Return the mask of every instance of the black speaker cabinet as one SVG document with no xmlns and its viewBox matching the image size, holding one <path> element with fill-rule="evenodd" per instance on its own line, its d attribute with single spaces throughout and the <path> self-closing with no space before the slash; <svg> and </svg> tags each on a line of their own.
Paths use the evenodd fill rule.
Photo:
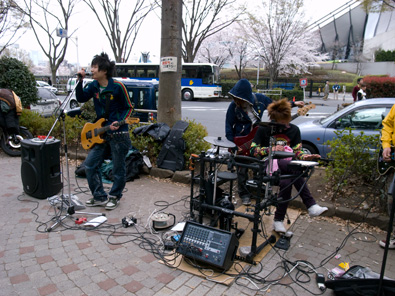
<svg viewBox="0 0 395 296">
<path fill-rule="evenodd" d="M 62 189 L 63 185 L 61 181 L 60 164 L 60 141 L 54 138 L 49 140 L 44 144 L 44 141 L 35 138 L 33 139 L 27 139 L 22 141 L 21 146 L 22 147 L 21 154 L 22 159 L 21 170 L 21 175 L 24 192 L 29 195 L 36 198 L 43 199 L 57 194 Z"/>
</svg>

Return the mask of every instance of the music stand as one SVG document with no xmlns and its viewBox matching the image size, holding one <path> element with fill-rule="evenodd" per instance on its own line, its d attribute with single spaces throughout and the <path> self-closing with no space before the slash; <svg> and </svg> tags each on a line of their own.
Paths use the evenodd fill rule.
<svg viewBox="0 0 395 296">
<path fill-rule="evenodd" d="M 81 78 L 76 84 L 76 85 L 72 91 L 65 99 L 56 111 L 57 116 L 55 121 L 43 142 L 42 147 L 45 145 L 51 134 L 58 121 L 62 118 L 63 128 L 63 134 L 64 146 L 66 162 L 66 168 L 68 184 L 68 194 L 64 195 L 62 194 L 61 198 L 62 204 L 61 202 L 61 207 L 63 207 L 63 199 L 66 198 L 68 199 L 68 203 L 67 214 L 62 217 L 61 215 L 57 217 L 57 221 L 51 226 L 47 230 L 47 232 L 51 232 L 55 228 L 65 219 L 75 214 L 95 215 L 100 216 L 105 216 L 105 213 L 80 212 L 75 211 L 72 199 L 70 179 L 69 168 L 68 153 L 66 132 L 65 123 L 65 109 L 69 102 L 77 87 L 82 82 Z"/>
</svg>

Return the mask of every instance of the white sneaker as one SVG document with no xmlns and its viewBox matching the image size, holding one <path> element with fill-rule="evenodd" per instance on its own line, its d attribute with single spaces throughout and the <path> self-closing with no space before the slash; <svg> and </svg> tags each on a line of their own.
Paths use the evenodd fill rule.
<svg viewBox="0 0 395 296">
<path fill-rule="evenodd" d="M 284 226 L 283 221 L 274 221 L 273 226 L 274 231 L 278 232 L 279 233 L 285 233 L 286 231 L 285 227 Z"/>
<path fill-rule="evenodd" d="M 314 205 L 309 208 L 308 207 L 308 212 L 310 216 L 311 217 L 315 217 L 320 215 L 329 209 L 326 207 L 322 207 L 317 204 L 316 204 Z"/>
</svg>

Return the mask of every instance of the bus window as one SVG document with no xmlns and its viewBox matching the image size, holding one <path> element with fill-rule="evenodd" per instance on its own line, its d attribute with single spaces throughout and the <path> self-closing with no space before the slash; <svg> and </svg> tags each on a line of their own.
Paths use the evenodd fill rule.
<svg viewBox="0 0 395 296">
<path fill-rule="evenodd" d="M 135 72 L 134 66 L 126 66 L 121 67 L 116 67 L 116 77 L 135 77 L 135 75 L 134 70 Z"/>
<path fill-rule="evenodd" d="M 144 90 L 140 90 L 139 94 L 138 103 L 138 108 L 144 108 L 144 104 L 145 92 Z"/>
<path fill-rule="evenodd" d="M 183 66 L 182 69 L 182 77 L 185 78 L 200 78 L 198 72 L 199 74 L 198 67 L 196 66 Z"/>
<path fill-rule="evenodd" d="M 158 66 L 152 65 L 142 64 L 144 65 L 137 65 L 136 68 L 137 72 L 137 76 L 135 77 L 146 78 L 157 78 L 158 76 Z"/>
<path fill-rule="evenodd" d="M 210 66 L 204 66 L 200 68 L 202 72 L 202 83 L 205 84 L 213 84 L 214 79 L 214 75 Z"/>
</svg>

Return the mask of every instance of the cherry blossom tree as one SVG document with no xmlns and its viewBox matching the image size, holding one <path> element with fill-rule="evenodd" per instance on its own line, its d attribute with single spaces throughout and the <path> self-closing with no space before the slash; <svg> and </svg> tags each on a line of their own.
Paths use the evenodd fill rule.
<svg viewBox="0 0 395 296">
<path fill-rule="evenodd" d="M 252 58 L 249 50 L 248 41 L 244 36 L 239 23 L 236 22 L 231 25 L 222 31 L 205 39 L 196 56 L 199 62 L 208 62 L 217 64 L 222 68 L 225 64 L 229 64 L 234 67 L 240 80 L 242 77 L 242 73 Z"/>
<path fill-rule="evenodd" d="M 264 0 L 262 10 L 256 9 L 257 12 L 265 11 L 257 15 L 250 13 L 248 18 L 245 22 L 244 28 L 245 36 L 250 40 L 251 51 L 256 53 L 263 62 L 265 68 L 269 74 L 269 83 L 271 88 L 278 75 L 293 75 L 308 72 L 308 66 L 318 61 L 322 60 L 327 57 L 320 54 L 318 50 L 320 45 L 320 40 L 318 35 L 306 29 L 307 25 L 303 12 L 303 0 L 274 0 L 266 2 Z"/>
</svg>

